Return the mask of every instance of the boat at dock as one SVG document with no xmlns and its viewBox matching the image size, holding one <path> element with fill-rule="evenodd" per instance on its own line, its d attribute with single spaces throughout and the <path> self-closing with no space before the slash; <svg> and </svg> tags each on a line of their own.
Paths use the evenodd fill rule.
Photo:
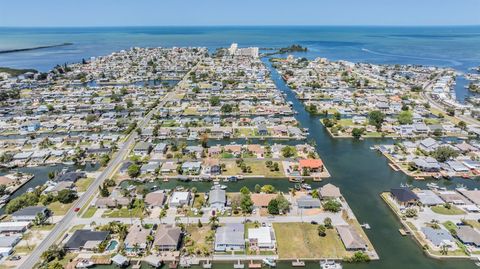
<svg viewBox="0 0 480 269">
<path fill-rule="evenodd" d="M 362 227 L 368 230 L 369 229 L 371 229 L 371 227 L 368 223 L 364 223 L 360 225 L 362 226 L 360 227 Z"/>
<path fill-rule="evenodd" d="M 322 260 L 324 261 L 320 261 L 320 267 L 323 269 L 341 269 L 343 268 L 341 264 L 336 262 L 332 260 Z"/>
<path fill-rule="evenodd" d="M 305 266 L 305 262 L 304 261 L 300 261 L 298 258 L 296 261 L 292 261 L 292 267 L 303 267 Z"/>
<path fill-rule="evenodd" d="M 301 187 L 306 190 L 311 190 L 312 189 L 311 185 L 307 184 L 308 183 L 304 183 L 300 185 L 302 186 Z"/>
<path fill-rule="evenodd" d="M 75 267 L 76 268 L 87 268 L 91 267 L 95 265 L 95 263 L 88 259 L 81 259 L 83 260 L 79 260 Z"/>
<path fill-rule="evenodd" d="M 268 266 L 272 267 L 276 267 L 276 263 L 274 259 L 268 258 L 266 258 L 261 261 Z"/>
</svg>

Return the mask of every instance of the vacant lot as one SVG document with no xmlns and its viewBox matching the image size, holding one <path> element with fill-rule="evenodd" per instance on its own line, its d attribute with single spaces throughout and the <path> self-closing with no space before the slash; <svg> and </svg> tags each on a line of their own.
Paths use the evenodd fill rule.
<svg viewBox="0 0 480 269">
<path fill-rule="evenodd" d="M 54 216 L 61 216 L 65 215 L 72 205 L 72 203 L 67 204 L 63 204 L 57 201 L 52 203 L 47 206 L 53 213 Z"/>
<path fill-rule="evenodd" d="M 212 231 L 209 224 L 203 224 L 203 227 L 199 227 L 195 224 L 193 225 L 189 225 L 186 229 L 189 235 L 185 243 L 187 252 L 192 253 L 199 255 L 206 256 L 210 255 L 213 251 L 214 230 Z"/>
<path fill-rule="evenodd" d="M 285 259 L 308 258 L 342 258 L 348 256 L 348 253 L 345 249 L 339 237 L 334 229 L 327 229 L 327 234 L 324 238 L 319 236 L 317 230 L 317 226 L 309 223 L 274 223 L 273 225 L 277 239 L 277 246 L 279 257 Z"/>
</svg>

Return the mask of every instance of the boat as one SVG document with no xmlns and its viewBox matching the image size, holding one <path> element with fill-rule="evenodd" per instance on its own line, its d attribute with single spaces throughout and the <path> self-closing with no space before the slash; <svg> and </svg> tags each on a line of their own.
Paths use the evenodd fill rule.
<svg viewBox="0 0 480 269">
<path fill-rule="evenodd" d="M 94 265 L 94 264 L 91 260 L 87 259 L 83 259 L 79 261 L 78 262 L 75 267 L 76 268 L 88 268 Z"/>
<path fill-rule="evenodd" d="M 343 268 L 341 264 L 336 262 L 332 260 L 322 260 L 324 261 L 320 261 L 320 267 L 323 269 L 341 269 Z"/>
<path fill-rule="evenodd" d="M 298 258 L 296 261 L 292 261 L 292 267 L 303 267 L 305 266 L 305 262 L 304 261 L 300 261 Z"/>
<path fill-rule="evenodd" d="M 262 260 L 263 263 L 271 267 L 276 267 L 276 263 L 274 259 L 268 258 L 266 258 Z"/>
<path fill-rule="evenodd" d="M 303 183 L 304 180 L 302 178 L 298 177 L 299 178 L 289 178 L 289 181 L 295 183 Z"/>
<path fill-rule="evenodd" d="M 301 187 L 306 190 L 311 190 L 312 189 L 311 185 L 307 184 L 308 183 L 304 183 L 300 185 L 302 186 Z"/>
<path fill-rule="evenodd" d="M 364 223 L 360 226 L 366 229 L 371 229 L 371 227 L 368 223 Z"/>
<path fill-rule="evenodd" d="M 295 184 L 294 188 L 296 189 L 294 190 L 300 191 L 301 189 L 301 184 Z"/>
<path fill-rule="evenodd" d="M 436 179 L 437 180 L 438 180 L 443 176 L 439 173 L 437 173 L 433 175 L 432 178 Z"/>
<path fill-rule="evenodd" d="M 223 190 L 227 189 L 229 187 L 226 185 L 220 185 L 220 188 Z"/>
<path fill-rule="evenodd" d="M 427 183 L 426 186 L 431 189 L 438 189 L 439 188 L 438 184 L 434 183 Z"/>
</svg>

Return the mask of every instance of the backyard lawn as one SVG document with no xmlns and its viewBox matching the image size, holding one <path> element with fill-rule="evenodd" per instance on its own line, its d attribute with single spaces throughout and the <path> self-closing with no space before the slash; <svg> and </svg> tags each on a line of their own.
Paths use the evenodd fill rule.
<svg viewBox="0 0 480 269">
<path fill-rule="evenodd" d="M 320 259 L 321 258 L 343 258 L 349 256 L 349 254 L 345 249 L 341 240 L 334 229 L 327 229 L 327 234 L 324 238 L 319 236 L 317 230 L 317 226 L 309 223 L 274 223 L 273 225 L 277 241 L 277 247 L 279 256 L 281 259 L 312 258 Z"/>
<path fill-rule="evenodd" d="M 465 214 L 465 212 L 459 208 L 453 205 L 452 204 L 450 209 L 449 209 L 442 205 L 438 205 L 436 206 L 432 206 L 431 209 L 434 212 L 438 214 L 447 215 L 460 215 Z"/>
</svg>

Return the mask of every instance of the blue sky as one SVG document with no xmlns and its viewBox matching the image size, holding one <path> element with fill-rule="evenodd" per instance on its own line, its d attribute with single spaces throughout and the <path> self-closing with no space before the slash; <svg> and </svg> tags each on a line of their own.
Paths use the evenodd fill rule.
<svg viewBox="0 0 480 269">
<path fill-rule="evenodd" d="M 225 0 L 21 0 L 4 0 L 0 6 L 0 26 L 149 26 L 172 25 L 480 25 L 480 0 L 318 0 L 239 0 L 235 1 Z"/>
</svg>

